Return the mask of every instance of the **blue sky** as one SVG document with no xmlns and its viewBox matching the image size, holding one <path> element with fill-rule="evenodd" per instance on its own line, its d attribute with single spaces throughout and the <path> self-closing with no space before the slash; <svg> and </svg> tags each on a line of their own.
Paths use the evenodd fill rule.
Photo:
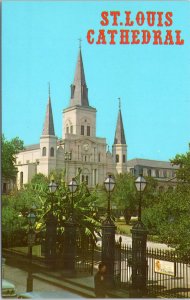
<svg viewBox="0 0 190 300">
<path fill-rule="evenodd" d="M 187 151 L 190 140 L 190 37 L 190 2 L 186 1 L 73 1 L 51 1 L 45 2 L 5 1 L 2 5 L 3 10 L 2 19 L 2 49 L 3 53 L 2 82 L 2 131 L 8 139 L 18 136 L 27 144 L 38 143 L 42 131 L 48 95 L 48 82 L 51 82 L 51 94 L 56 135 L 61 139 L 62 121 L 62 110 L 68 106 L 70 94 L 70 85 L 73 80 L 78 50 L 79 38 L 82 38 L 82 51 L 90 104 L 97 108 L 97 136 L 106 137 L 110 148 L 113 143 L 118 110 L 118 97 L 120 97 L 126 138 L 128 146 L 128 160 L 136 157 L 163 160 L 167 160 L 174 157 L 176 153 L 183 153 Z M 93 28 L 96 32 L 101 29 L 100 20 L 100 15 L 103 10 L 110 11 L 115 10 L 123 12 L 130 11 L 134 14 L 139 11 L 173 11 L 173 25 L 166 29 L 181 30 L 185 42 L 184 46 L 127 45 L 91 45 L 87 43 L 86 36 L 88 30 Z M 104 29 L 115 29 L 111 25 Z M 139 29 L 137 25 L 132 29 Z M 161 29 L 156 27 L 150 29 Z M 144 25 L 142 29 L 147 29 Z"/>
</svg>

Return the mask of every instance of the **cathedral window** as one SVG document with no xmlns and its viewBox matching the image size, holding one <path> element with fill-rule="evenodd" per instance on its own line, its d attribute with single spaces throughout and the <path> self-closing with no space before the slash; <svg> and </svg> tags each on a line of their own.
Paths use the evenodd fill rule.
<svg viewBox="0 0 190 300">
<path fill-rule="evenodd" d="M 86 177 L 86 183 L 88 186 L 88 174 Z"/>
<path fill-rule="evenodd" d="M 70 132 L 72 135 L 73 131 L 73 126 L 71 124 L 70 128 Z"/>
<path fill-rule="evenodd" d="M 42 156 L 46 156 L 46 147 L 43 147 L 42 150 Z"/>
<path fill-rule="evenodd" d="M 84 135 L 84 125 L 81 125 L 81 135 Z"/>
<path fill-rule="evenodd" d="M 66 129 L 66 133 L 69 133 L 69 127 L 67 125 Z"/>
<path fill-rule="evenodd" d="M 23 172 L 20 172 L 20 187 L 24 186 L 23 185 Z"/>
<path fill-rule="evenodd" d="M 83 174 L 82 177 L 82 182 L 83 182 L 85 178 Z"/>
<path fill-rule="evenodd" d="M 119 163 L 119 155 L 117 153 L 115 159 L 116 159 L 116 163 Z"/>
<path fill-rule="evenodd" d="M 90 136 L 90 126 L 87 126 L 87 136 Z"/>
<path fill-rule="evenodd" d="M 126 157 L 124 153 L 123 155 L 123 163 L 127 162 L 126 161 Z"/>
<path fill-rule="evenodd" d="M 53 157 L 54 157 L 54 149 L 55 148 L 51 147 L 50 152 L 50 156 Z"/>
</svg>

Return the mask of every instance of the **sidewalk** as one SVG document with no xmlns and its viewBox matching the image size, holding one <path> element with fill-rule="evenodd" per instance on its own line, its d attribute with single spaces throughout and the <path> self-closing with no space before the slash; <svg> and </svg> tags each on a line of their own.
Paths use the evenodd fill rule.
<svg viewBox="0 0 190 300">
<path fill-rule="evenodd" d="M 73 292 L 82 296 L 86 298 L 95 298 L 94 291 L 94 280 L 93 276 L 87 276 L 89 275 L 83 276 L 69 277 L 65 275 L 64 274 L 63 272 L 43 271 L 45 272 L 34 273 L 33 276 L 34 280 L 36 279 L 44 281 L 55 285 L 71 292 Z M 109 299 L 110 298 L 129 298 L 129 293 L 126 289 L 126 291 L 119 289 L 113 289 L 108 292 Z"/>
</svg>

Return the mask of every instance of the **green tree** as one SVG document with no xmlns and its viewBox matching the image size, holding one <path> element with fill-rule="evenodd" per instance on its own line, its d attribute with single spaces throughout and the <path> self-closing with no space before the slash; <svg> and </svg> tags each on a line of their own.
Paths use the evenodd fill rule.
<svg viewBox="0 0 190 300">
<path fill-rule="evenodd" d="M 143 217 L 143 221 L 146 225 L 150 232 L 158 235 L 161 242 L 167 243 L 169 245 L 174 247 L 178 250 L 189 251 L 190 249 L 190 217 L 189 219 L 190 211 L 190 187 L 178 186 L 174 191 L 170 191 L 160 194 L 160 198 L 159 202 L 148 208 L 145 212 Z"/>
<path fill-rule="evenodd" d="M 2 176 L 6 179 L 13 179 L 15 178 L 17 173 L 17 169 L 15 166 L 16 159 L 16 155 L 19 151 L 23 149 L 23 141 L 22 141 L 17 137 L 16 137 L 9 141 L 3 135 L 2 138 Z"/>
<path fill-rule="evenodd" d="M 190 149 L 187 153 L 183 154 L 178 154 L 174 157 L 176 158 L 171 159 L 171 163 L 174 165 L 180 166 L 179 167 L 179 168 L 176 172 L 176 176 L 178 180 L 181 180 L 190 183 Z"/>
<path fill-rule="evenodd" d="M 143 221 L 146 225 L 150 233 L 158 234 L 159 240 L 169 245 L 174 247 L 178 250 L 183 251 L 190 251 L 190 217 L 189 219 L 190 211 L 190 151 L 185 154 L 177 154 L 174 159 L 171 160 L 172 163 L 179 166 L 179 168 L 176 172 L 176 176 L 178 180 L 176 188 L 156 195 L 151 208 L 151 206 L 144 210 Z"/>
<path fill-rule="evenodd" d="M 131 174 L 127 173 L 123 173 L 125 174 L 120 174 L 116 175 L 116 185 L 112 195 L 112 202 L 116 205 L 118 209 L 122 209 L 126 223 L 127 224 L 129 224 L 130 219 L 132 215 L 136 210 L 137 202 L 137 194 L 136 189 L 134 183 L 134 178 Z"/>
</svg>

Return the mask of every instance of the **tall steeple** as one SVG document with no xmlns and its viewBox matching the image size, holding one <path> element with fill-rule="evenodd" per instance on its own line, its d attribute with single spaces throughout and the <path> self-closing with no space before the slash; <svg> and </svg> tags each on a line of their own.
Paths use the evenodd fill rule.
<svg viewBox="0 0 190 300">
<path fill-rule="evenodd" d="M 116 129 L 115 133 L 114 144 L 126 144 L 126 142 L 124 130 L 122 118 L 121 107 L 121 102 L 119 97 L 119 109 L 117 121 Z"/>
<path fill-rule="evenodd" d="M 71 97 L 69 107 L 63 110 L 63 122 L 62 137 L 63 139 L 67 138 L 69 134 L 81 136 L 85 136 L 96 137 L 96 109 L 89 105 L 88 96 L 88 88 L 87 88 L 85 76 L 83 64 L 81 48 L 81 44 L 79 44 L 79 50 L 76 67 L 74 79 L 73 83 L 71 86 Z"/>
<path fill-rule="evenodd" d="M 116 128 L 115 134 L 114 143 L 112 147 L 112 154 L 114 158 L 114 160 L 116 164 L 116 170 L 118 174 L 121 173 L 125 173 L 127 170 L 127 148 L 124 130 L 121 111 L 121 106 L 120 97 L 119 100 L 119 109 Z"/>
<path fill-rule="evenodd" d="M 54 129 L 54 125 L 53 118 L 51 102 L 50 89 L 50 83 L 49 86 L 49 94 L 48 101 L 47 105 L 45 118 L 42 134 L 42 136 L 47 135 L 55 135 Z"/>
<path fill-rule="evenodd" d="M 74 105 L 83 106 L 89 106 L 88 97 L 88 89 L 86 83 L 84 70 L 82 57 L 81 46 L 81 40 L 79 40 L 80 42 L 79 46 L 79 50 L 76 67 L 74 79 L 73 83 L 71 86 L 71 93 L 70 106 L 76 106 Z"/>
</svg>

